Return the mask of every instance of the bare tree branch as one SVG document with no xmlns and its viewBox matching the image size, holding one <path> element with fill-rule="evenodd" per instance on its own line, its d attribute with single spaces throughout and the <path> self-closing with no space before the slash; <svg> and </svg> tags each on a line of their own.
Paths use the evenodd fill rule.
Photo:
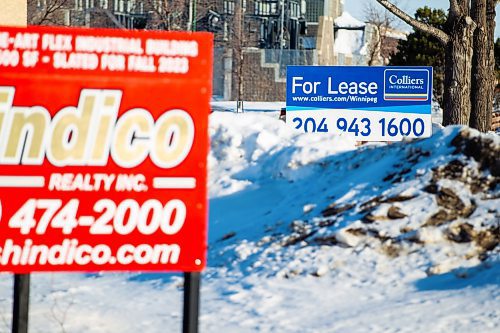
<svg viewBox="0 0 500 333">
<path fill-rule="evenodd" d="M 383 65 L 388 59 L 387 44 L 388 36 L 389 32 L 395 27 L 398 20 L 391 12 L 383 9 L 379 6 L 372 3 L 366 3 L 364 10 L 364 20 L 373 26 L 374 30 L 368 49 L 368 65 L 372 66 L 382 61 Z"/>
<path fill-rule="evenodd" d="M 28 5 L 33 8 L 37 8 L 37 13 L 33 13 L 30 19 L 30 24 L 39 25 L 43 24 L 47 22 L 53 23 L 52 15 L 61 9 L 67 4 L 68 0 L 48 0 L 43 3 L 40 9 L 38 9 L 36 3 L 35 5 L 35 0 L 28 0 Z"/>
<path fill-rule="evenodd" d="M 72 294 L 67 304 L 64 305 L 64 308 L 58 301 L 58 296 L 54 294 L 54 301 L 50 308 L 50 312 L 52 316 L 55 321 L 59 326 L 61 330 L 61 333 L 67 333 L 65 325 L 68 313 L 71 307 L 75 304 L 74 299 L 74 295 Z M 51 291 L 54 292 L 54 274 L 52 274 L 50 279 L 51 283 Z"/>
<path fill-rule="evenodd" d="M 196 1 L 196 8 L 193 19 L 192 17 L 193 22 L 189 22 L 189 0 L 164 0 L 160 1 L 156 0 L 144 0 L 145 5 L 154 13 L 154 15 L 149 28 L 167 30 L 186 30 L 186 28 L 191 29 L 193 26 L 187 27 L 188 23 L 192 23 L 196 22 L 205 16 L 207 12 L 215 5 L 205 0 L 200 0 Z"/>
<path fill-rule="evenodd" d="M 443 31 L 437 28 L 431 26 L 422 22 L 418 21 L 400 9 L 388 0 L 375 0 L 380 4 L 386 8 L 389 11 L 395 15 L 408 24 L 412 26 L 417 29 L 429 34 L 438 39 L 442 44 L 446 45 L 449 41 L 450 37 Z"/>
</svg>

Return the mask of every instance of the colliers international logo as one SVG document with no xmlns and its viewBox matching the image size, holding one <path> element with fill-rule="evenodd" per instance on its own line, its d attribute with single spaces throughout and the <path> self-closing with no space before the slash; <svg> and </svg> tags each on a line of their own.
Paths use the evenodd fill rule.
<svg viewBox="0 0 500 333">
<path fill-rule="evenodd" d="M 427 101 L 429 97 L 430 79 L 430 69 L 396 69 L 386 69 L 384 72 L 384 100 L 397 101 Z"/>
</svg>

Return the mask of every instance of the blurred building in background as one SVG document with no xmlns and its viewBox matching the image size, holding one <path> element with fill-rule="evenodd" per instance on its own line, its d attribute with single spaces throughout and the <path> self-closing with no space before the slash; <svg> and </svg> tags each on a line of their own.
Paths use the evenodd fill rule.
<svg viewBox="0 0 500 333">
<path fill-rule="evenodd" d="M 286 67 L 290 65 L 352 65 L 381 64 L 391 51 L 384 48 L 375 51 L 371 49 L 378 32 L 373 26 L 353 17 L 343 10 L 343 0 L 28 0 L 28 24 L 140 29 L 209 31 L 214 33 L 214 78 L 213 93 L 218 98 L 228 100 L 249 100 L 272 101 L 285 99 Z"/>
</svg>

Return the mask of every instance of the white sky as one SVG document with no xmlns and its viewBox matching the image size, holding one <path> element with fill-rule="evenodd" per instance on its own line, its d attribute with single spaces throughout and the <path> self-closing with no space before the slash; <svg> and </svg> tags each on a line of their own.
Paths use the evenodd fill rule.
<svg viewBox="0 0 500 333">
<path fill-rule="evenodd" d="M 398 3 L 400 8 L 413 15 L 418 8 L 421 7 L 428 6 L 432 8 L 440 8 L 446 11 L 449 7 L 449 0 L 421 0 L 417 1 L 413 0 L 401 0 L 397 1 L 394 1 Z M 371 2 L 376 3 L 376 0 L 344 0 L 345 4 L 345 8 L 350 14 L 359 19 L 364 20 L 364 15 L 363 8 L 367 2 Z M 500 5 L 497 6 L 496 29 L 495 34 L 496 38 L 500 37 Z M 403 22 L 400 28 L 407 30 Z M 412 30 L 409 27 L 408 30 Z"/>
</svg>

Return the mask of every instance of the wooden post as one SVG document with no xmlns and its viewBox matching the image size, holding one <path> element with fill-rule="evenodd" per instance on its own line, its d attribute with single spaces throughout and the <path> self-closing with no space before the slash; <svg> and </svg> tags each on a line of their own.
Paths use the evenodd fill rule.
<svg viewBox="0 0 500 333">
<path fill-rule="evenodd" d="M 198 333 L 198 320 L 199 314 L 200 292 L 200 272 L 185 272 L 184 275 L 184 300 L 183 323 L 183 333 Z"/>
</svg>

